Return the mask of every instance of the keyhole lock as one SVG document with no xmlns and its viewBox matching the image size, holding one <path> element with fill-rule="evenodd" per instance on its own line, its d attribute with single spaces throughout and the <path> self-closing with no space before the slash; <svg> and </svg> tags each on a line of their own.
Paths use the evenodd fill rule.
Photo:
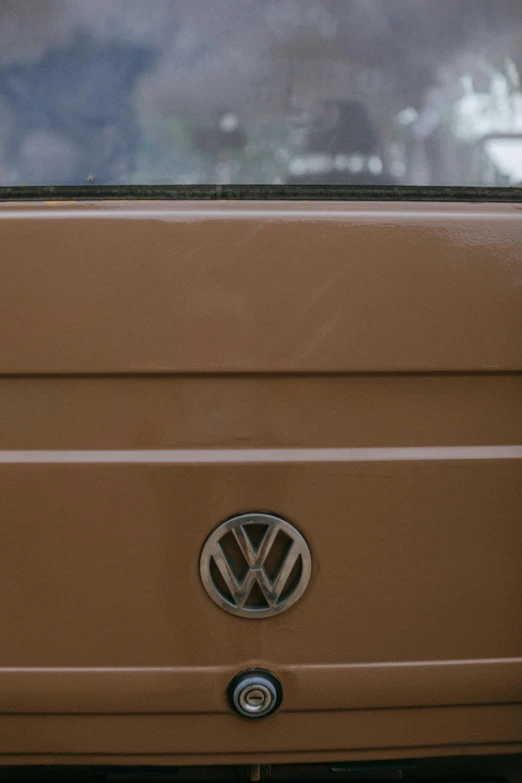
<svg viewBox="0 0 522 783">
<path fill-rule="evenodd" d="M 265 670 L 250 670 L 241 673 L 234 677 L 228 688 L 228 696 L 230 704 L 237 713 L 246 718 L 259 718 L 268 716 L 278 709 L 282 700 L 282 686 L 277 677 Z"/>
</svg>

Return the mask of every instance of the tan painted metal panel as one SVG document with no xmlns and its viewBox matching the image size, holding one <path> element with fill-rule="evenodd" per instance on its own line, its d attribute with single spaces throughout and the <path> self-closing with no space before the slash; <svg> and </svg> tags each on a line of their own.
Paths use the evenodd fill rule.
<svg viewBox="0 0 522 783">
<path fill-rule="evenodd" d="M 304 714 L 298 719 L 291 713 L 280 713 L 265 721 L 247 722 L 234 715 L 218 716 L 207 715 L 159 716 L 155 715 L 69 716 L 0 716 L 0 753 L 66 753 L 127 754 L 146 753 L 195 756 L 204 747 L 208 755 L 228 754 L 238 763 L 247 763 L 253 759 L 277 761 L 278 755 L 286 753 L 291 740 L 293 751 L 308 754 L 327 751 L 331 756 L 340 751 L 376 749 L 385 755 L 387 750 L 407 747 L 415 754 L 415 747 L 445 746 L 457 750 L 459 745 L 486 743 L 519 743 L 522 724 L 522 705 L 477 707 L 435 708 L 424 710 L 391 710 Z"/>
<path fill-rule="evenodd" d="M 30 208 L 0 206 L 0 370 L 5 373 L 285 372 L 522 370 L 522 212 L 517 205 L 459 206 L 289 204 L 159 204 L 95 204 Z"/>
<path fill-rule="evenodd" d="M 40 759 L 159 763 L 247 763 L 513 752 L 522 745 L 522 213 L 517 205 L 212 204 L 0 205 L 0 764 Z M 286 516 L 305 535 L 313 554 L 312 578 L 305 595 L 290 611 L 254 622 L 226 614 L 208 598 L 199 580 L 199 549 L 210 531 L 226 517 L 255 509 Z M 251 724 L 231 714 L 224 693 L 230 677 L 248 666 L 267 666 L 282 678 L 285 696 L 280 713 Z"/>
<path fill-rule="evenodd" d="M 152 377 L 0 378 L 0 444 L 3 449 L 130 449 L 261 448 L 457 446 L 522 444 L 522 374 L 502 375 L 459 375 L 397 375 L 361 376 L 351 375 Z"/>
<path fill-rule="evenodd" d="M 156 465 L 147 453 L 79 455 L 80 463 L 67 453 L 26 455 L 3 451 L 0 467 L 1 567 L 0 572 L 0 624 L 8 632 L 0 637 L 0 666 L 7 667 L 236 666 L 239 672 L 251 660 L 290 665 L 519 658 L 522 648 L 522 592 L 520 588 L 522 483 L 520 451 L 508 449 L 493 460 L 491 452 L 460 460 L 460 452 L 420 450 L 415 459 L 407 452 L 305 454 L 303 463 L 292 450 L 273 456 L 254 451 L 253 459 L 236 451 L 161 455 Z M 309 588 L 295 608 L 269 620 L 249 622 L 224 613 L 209 600 L 199 580 L 198 553 L 208 533 L 223 519 L 250 508 L 274 510 L 297 525 L 312 547 L 314 568 Z"/>
<path fill-rule="evenodd" d="M 285 697 L 280 711 L 296 713 L 323 711 L 482 704 L 522 703 L 522 658 L 482 661 L 325 665 L 278 666 L 266 661 L 260 662 L 272 668 L 285 684 Z M 153 668 L 94 668 L 0 669 L 0 713 L 68 713 L 160 713 L 181 714 L 228 713 L 230 709 L 225 697 L 227 685 L 238 670 L 234 667 L 209 667 Z M 252 660 L 251 665 L 256 666 L 260 663 Z"/>
</svg>

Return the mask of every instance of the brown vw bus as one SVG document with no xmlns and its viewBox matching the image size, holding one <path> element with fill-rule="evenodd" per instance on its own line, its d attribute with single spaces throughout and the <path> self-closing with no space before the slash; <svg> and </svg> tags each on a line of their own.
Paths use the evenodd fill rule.
<svg viewBox="0 0 522 783">
<path fill-rule="evenodd" d="M 522 134 L 522 6 L 509 0 L 0 0 L 0 781 L 298 781 L 522 782 L 522 188 L 522 144 L 502 144 Z"/>
</svg>

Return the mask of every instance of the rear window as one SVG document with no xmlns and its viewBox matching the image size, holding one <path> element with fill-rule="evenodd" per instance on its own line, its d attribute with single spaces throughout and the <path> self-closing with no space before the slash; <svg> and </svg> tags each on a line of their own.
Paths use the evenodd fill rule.
<svg viewBox="0 0 522 783">
<path fill-rule="evenodd" d="M 0 188 L 33 185 L 311 185 L 511 187 L 522 184 L 522 5 L 520 0 L 0 0 Z"/>
</svg>

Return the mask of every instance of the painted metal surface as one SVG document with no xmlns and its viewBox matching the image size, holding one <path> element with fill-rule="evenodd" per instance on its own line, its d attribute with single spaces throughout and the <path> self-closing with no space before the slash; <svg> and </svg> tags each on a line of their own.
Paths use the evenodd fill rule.
<svg viewBox="0 0 522 783">
<path fill-rule="evenodd" d="M 522 748 L 522 288 L 522 211 L 515 205 L 86 203 L 53 205 L 5 204 L 0 207 L 0 698 L 0 764 L 44 759 L 130 763 L 257 763 L 515 752 Z M 204 541 L 220 521 L 253 510 L 275 513 L 295 524 L 310 545 L 314 565 L 308 590 L 288 612 L 253 623 L 224 612 L 209 599 L 199 579 L 199 558 Z M 252 726 L 230 712 L 226 686 L 238 671 L 266 667 L 281 679 L 286 696 L 279 712 Z"/>
</svg>

